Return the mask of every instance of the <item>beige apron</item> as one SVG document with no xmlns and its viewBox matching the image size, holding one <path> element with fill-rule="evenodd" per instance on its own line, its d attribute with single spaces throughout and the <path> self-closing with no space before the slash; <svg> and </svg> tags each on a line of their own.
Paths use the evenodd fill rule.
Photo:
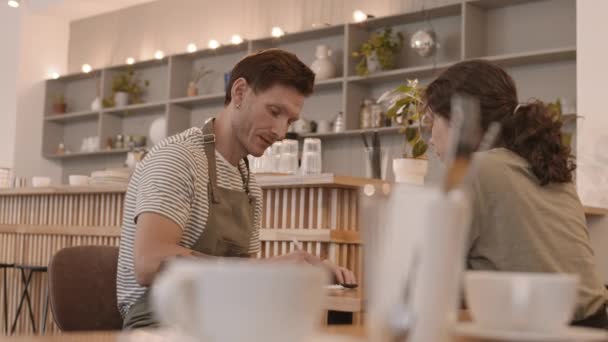
<svg viewBox="0 0 608 342">
<path fill-rule="evenodd" d="M 247 166 L 247 175 L 242 175 L 245 192 L 222 188 L 217 185 L 217 177 L 215 149 L 214 119 L 208 119 L 203 127 L 204 146 L 208 164 L 208 192 L 210 209 L 205 229 L 197 241 L 193 246 L 192 250 L 208 255 L 223 257 L 249 257 L 249 248 L 253 227 L 253 200 L 249 193 L 249 169 L 247 159 L 244 159 Z M 123 328 L 128 329 L 159 326 L 151 310 L 149 300 L 148 291 L 131 306 L 131 307 L 123 322 Z"/>
</svg>

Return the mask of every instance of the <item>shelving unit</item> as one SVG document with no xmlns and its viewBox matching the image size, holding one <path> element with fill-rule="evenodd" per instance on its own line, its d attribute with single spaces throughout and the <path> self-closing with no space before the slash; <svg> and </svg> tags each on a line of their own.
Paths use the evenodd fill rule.
<svg viewBox="0 0 608 342">
<path fill-rule="evenodd" d="M 533 97 L 552 102 L 559 97 L 574 101 L 576 97 L 576 44 L 575 3 L 570 0 L 463 0 L 458 3 L 430 8 L 426 10 L 371 19 L 362 23 L 349 23 L 290 33 L 278 38 L 267 37 L 246 41 L 242 44 L 173 55 L 160 60 L 144 61 L 131 66 L 123 65 L 109 67 L 86 74 L 74 74 L 47 81 L 42 154 L 63 164 L 64 179 L 75 170 L 86 171 L 88 164 L 91 171 L 100 166 L 116 167 L 121 165 L 126 150 L 104 151 L 93 153 L 77 153 L 84 136 L 99 136 L 102 150 L 108 138 L 121 134 L 146 135 L 153 120 L 162 117 L 166 119 L 168 136 L 201 124 L 223 108 L 225 89 L 225 74 L 248 53 L 267 48 L 280 48 L 294 53 L 307 65 L 313 63 L 316 45 L 325 44 L 332 50 L 331 58 L 338 71 L 335 78 L 317 81 L 315 92 L 305 103 L 301 116 L 308 120 L 333 120 L 339 112 L 344 112 L 347 131 L 340 133 L 308 134 L 302 136 L 323 138 L 323 171 L 365 177 L 366 156 L 360 135 L 374 130 L 359 130 L 359 109 L 363 99 L 377 97 L 409 79 L 416 78 L 424 85 L 429 83 L 437 74 L 454 63 L 475 58 L 486 59 L 505 67 L 517 83 L 520 102 Z M 350 56 L 372 33 L 386 26 L 405 35 L 404 49 L 396 58 L 396 68 L 362 77 L 354 72 L 357 61 Z M 101 98 L 111 95 L 112 76 L 131 67 L 144 80 L 151 81 L 142 103 L 119 109 L 109 108 L 98 112 L 89 110 L 98 88 Z M 434 58 L 421 58 L 407 46 L 412 33 L 432 25 L 440 46 Z M 398 127 L 377 128 L 385 154 L 392 156 L 401 153 L 403 140 Z M 187 87 L 193 73 L 201 65 L 214 71 L 199 84 L 200 95 L 186 98 Z M 69 114 L 52 114 L 52 99 L 59 93 L 67 97 Z M 61 141 L 74 153 L 56 157 L 55 150 Z M 576 120 L 570 120 L 575 129 Z"/>
</svg>

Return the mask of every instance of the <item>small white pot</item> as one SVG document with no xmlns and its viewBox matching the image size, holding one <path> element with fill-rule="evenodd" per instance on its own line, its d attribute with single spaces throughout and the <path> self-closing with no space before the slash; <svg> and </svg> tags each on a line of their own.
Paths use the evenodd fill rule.
<svg viewBox="0 0 608 342">
<path fill-rule="evenodd" d="M 116 92 L 114 95 L 115 106 L 118 107 L 124 107 L 128 105 L 129 101 L 129 94 L 126 92 Z"/>
<path fill-rule="evenodd" d="M 393 159 L 393 171 L 395 175 L 395 182 L 400 183 L 407 183 L 412 184 L 423 185 L 425 176 L 427 172 L 428 166 L 428 161 L 423 159 L 401 158 Z"/>
<path fill-rule="evenodd" d="M 373 51 L 370 55 L 366 57 L 367 61 L 366 60 L 367 65 L 368 73 L 371 74 L 382 70 L 382 68 L 377 55 L 376 51 Z"/>
</svg>

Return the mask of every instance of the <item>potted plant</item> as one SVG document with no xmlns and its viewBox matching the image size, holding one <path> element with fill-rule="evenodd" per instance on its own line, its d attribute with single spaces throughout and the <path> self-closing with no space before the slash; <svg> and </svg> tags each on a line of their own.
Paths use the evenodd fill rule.
<svg viewBox="0 0 608 342">
<path fill-rule="evenodd" d="M 126 106 L 130 103 L 141 103 L 141 97 L 143 93 L 143 87 L 149 86 L 149 80 L 141 81 L 133 69 L 130 69 L 126 71 L 116 75 L 113 77 L 112 88 L 114 104 L 117 107 L 122 107 Z M 106 104 L 110 104 L 107 101 Z"/>
<path fill-rule="evenodd" d="M 187 91 L 187 96 L 197 96 L 199 92 L 198 89 L 198 83 L 206 76 L 211 73 L 212 73 L 212 70 L 208 69 L 203 65 L 202 65 L 194 71 L 191 81 L 189 83 Z"/>
<path fill-rule="evenodd" d="M 402 127 L 401 131 L 404 135 L 404 147 L 402 158 L 397 158 L 393 159 L 393 168 L 396 182 L 402 182 L 418 184 L 423 184 L 428 167 L 426 157 L 426 153 L 428 146 L 422 136 L 422 131 L 423 127 L 422 120 L 424 115 L 422 95 L 423 89 L 418 86 L 418 80 L 408 80 L 407 83 L 385 93 L 378 99 L 378 103 L 383 104 L 387 109 L 386 116 Z"/>
<path fill-rule="evenodd" d="M 67 106 L 64 95 L 60 94 L 54 97 L 53 104 L 53 109 L 54 113 L 61 114 L 65 113 L 67 109 Z"/>
<path fill-rule="evenodd" d="M 402 49 L 404 37 L 400 31 L 393 35 L 392 28 L 386 28 L 381 32 L 376 32 L 372 33 L 368 41 L 362 44 L 359 50 L 352 53 L 352 57 L 360 59 L 356 67 L 357 75 L 364 76 L 379 70 L 386 70 L 394 68 L 395 64 L 395 56 Z"/>
</svg>

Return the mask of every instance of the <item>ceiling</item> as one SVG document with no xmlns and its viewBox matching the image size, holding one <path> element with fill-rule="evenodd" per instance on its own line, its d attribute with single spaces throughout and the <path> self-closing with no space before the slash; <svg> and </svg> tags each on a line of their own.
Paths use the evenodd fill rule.
<svg viewBox="0 0 608 342">
<path fill-rule="evenodd" d="M 47 15 L 60 17 L 71 21 L 106 13 L 141 4 L 154 1 L 156 0 L 22 0 L 29 9 L 35 12 Z"/>
</svg>

